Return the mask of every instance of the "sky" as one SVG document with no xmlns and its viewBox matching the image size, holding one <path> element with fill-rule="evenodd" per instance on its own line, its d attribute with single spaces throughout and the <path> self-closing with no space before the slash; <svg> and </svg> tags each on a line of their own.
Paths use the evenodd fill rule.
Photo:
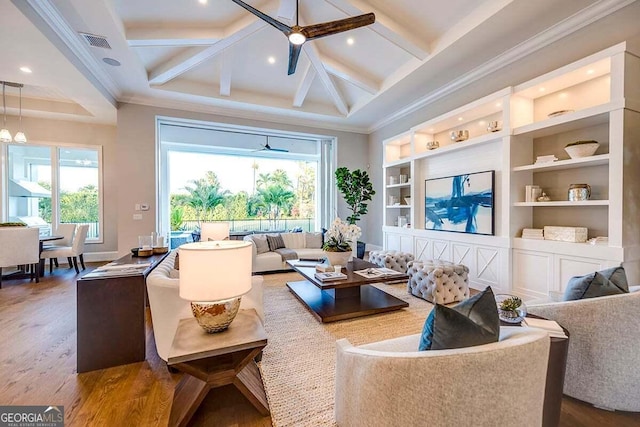
<svg viewBox="0 0 640 427">
<path fill-rule="evenodd" d="M 169 185 L 171 194 L 187 194 L 185 187 L 191 180 L 203 178 L 208 170 L 214 171 L 220 181 L 221 189 L 236 193 L 240 191 L 245 191 L 251 195 L 253 189 L 254 175 L 253 162 L 257 162 L 256 178 L 262 173 L 270 173 L 277 169 L 285 169 L 295 187 L 298 170 L 298 161 L 257 157 L 244 157 L 225 155 L 170 151 L 169 156 Z"/>
</svg>

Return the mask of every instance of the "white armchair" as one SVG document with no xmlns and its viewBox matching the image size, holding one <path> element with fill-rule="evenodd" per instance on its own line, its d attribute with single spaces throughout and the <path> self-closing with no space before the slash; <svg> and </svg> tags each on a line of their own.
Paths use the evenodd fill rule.
<svg viewBox="0 0 640 427">
<path fill-rule="evenodd" d="M 150 309 L 157 352 L 161 359 L 167 360 L 176 330 L 180 319 L 193 317 L 189 301 L 184 300 L 179 297 L 179 283 L 178 272 L 174 270 L 174 266 L 177 250 L 174 250 L 150 273 L 146 280 Z M 252 288 L 250 292 L 242 297 L 240 309 L 247 309 L 254 308 L 264 324 L 263 295 L 263 280 L 261 276 L 252 276 Z"/>
<path fill-rule="evenodd" d="M 502 327 L 499 342 L 479 346 L 449 350 L 417 351 L 420 338 L 419 334 L 354 347 L 345 338 L 337 341 L 335 418 L 339 426 L 409 426 L 413 425 L 436 426 L 472 425 L 487 426 L 505 424 L 505 414 L 515 414 L 518 425 L 536 427 L 542 424 L 544 396 L 550 341 L 546 332 L 527 328 Z"/>
<path fill-rule="evenodd" d="M 15 227 L 0 227 L 0 289 L 2 286 L 2 268 L 20 265 L 31 265 L 31 277 L 35 276 L 36 282 L 39 282 L 39 228 Z"/>
<path fill-rule="evenodd" d="M 528 312 L 556 321 L 569 331 L 570 336 L 564 387 L 564 394 L 603 408 L 636 412 L 640 412 L 640 364 L 638 354 L 640 347 L 640 290 L 627 294 L 535 305 L 528 305 Z"/>
<path fill-rule="evenodd" d="M 79 275 L 78 261 L 78 257 L 84 271 L 85 269 L 84 260 L 83 256 L 85 243 L 88 232 L 89 225 L 78 225 L 75 232 L 71 246 L 58 247 L 54 246 L 50 247 L 44 249 L 41 255 L 41 259 L 64 257 L 68 259 L 70 269 L 73 266 Z M 50 265 L 50 273 L 51 271 L 51 263 Z"/>
</svg>

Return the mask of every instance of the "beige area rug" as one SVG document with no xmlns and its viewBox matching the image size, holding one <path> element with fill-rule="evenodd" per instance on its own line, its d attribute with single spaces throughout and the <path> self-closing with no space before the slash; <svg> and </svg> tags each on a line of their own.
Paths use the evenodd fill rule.
<svg viewBox="0 0 640 427">
<path fill-rule="evenodd" d="M 287 281 L 302 280 L 297 273 L 264 275 L 264 294 L 265 326 L 268 336 L 268 344 L 264 351 L 261 366 L 265 388 L 270 405 L 272 421 L 275 427 L 292 426 L 334 426 L 334 396 L 336 340 L 346 337 L 353 345 L 358 345 L 421 332 L 425 320 L 432 307 L 430 303 L 409 295 L 406 290 L 406 284 L 388 285 L 375 285 L 384 291 L 408 302 L 410 307 L 398 311 L 325 324 L 319 323 L 285 286 Z"/>
</svg>

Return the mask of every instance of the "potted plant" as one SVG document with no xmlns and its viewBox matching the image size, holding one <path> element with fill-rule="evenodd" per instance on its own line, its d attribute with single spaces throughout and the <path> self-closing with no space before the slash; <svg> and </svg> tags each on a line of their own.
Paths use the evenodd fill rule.
<svg viewBox="0 0 640 427">
<path fill-rule="evenodd" d="M 352 254 L 352 250 L 351 243 L 361 235 L 361 229 L 357 225 L 344 223 L 340 218 L 336 218 L 325 234 L 325 242 L 322 248 L 324 251 L 330 265 L 346 265 Z"/>
<path fill-rule="evenodd" d="M 497 295 L 496 299 L 498 303 L 499 315 L 500 319 L 509 323 L 519 323 L 526 315 L 526 307 L 520 297 L 509 295 Z"/>
<path fill-rule="evenodd" d="M 335 172 L 337 186 L 349 208 L 351 213 L 346 219 L 348 224 L 355 225 L 362 215 L 366 214 L 368 210 L 367 202 L 371 200 L 375 192 L 367 172 L 358 169 L 351 171 L 345 167 L 340 167 Z M 364 258 L 365 243 L 357 241 L 357 258 Z"/>
</svg>

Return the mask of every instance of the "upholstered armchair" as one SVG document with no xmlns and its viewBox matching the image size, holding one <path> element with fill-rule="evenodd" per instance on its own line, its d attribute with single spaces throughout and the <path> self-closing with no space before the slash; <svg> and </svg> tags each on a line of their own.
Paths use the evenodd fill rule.
<svg viewBox="0 0 640 427">
<path fill-rule="evenodd" d="M 640 365 L 638 357 L 640 346 L 640 290 L 626 294 L 534 305 L 528 305 L 528 312 L 556 321 L 569 331 L 570 336 L 564 387 L 564 394 L 603 408 L 636 412 L 640 412 Z"/>
<path fill-rule="evenodd" d="M 39 282 L 39 228 L 15 227 L 0 227 L 0 289 L 2 286 L 2 268 L 21 265 L 27 265 L 31 266 L 31 277 L 35 276 L 36 282 Z"/>
<path fill-rule="evenodd" d="M 338 426 L 462 426 L 466 425 L 489 426 L 512 424 L 523 426 L 540 426 L 542 422 L 545 387 L 550 341 L 546 332 L 529 328 L 502 327 L 499 342 L 462 349 L 417 351 L 420 338 L 419 334 L 354 347 L 345 339 L 337 340 L 335 415 Z"/>
<path fill-rule="evenodd" d="M 157 352 L 161 359 L 167 360 L 179 321 L 183 319 L 192 317 L 190 302 L 179 298 L 179 271 L 174 269 L 175 259 L 178 250 L 173 250 L 149 275 L 146 280 L 150 309 Z M 252 288 L 250 292 L 242 296 L 240 309 L 247 309 L 254 308 L 264 323 L 262 276 L 252 276 Z"/>
</svg>

